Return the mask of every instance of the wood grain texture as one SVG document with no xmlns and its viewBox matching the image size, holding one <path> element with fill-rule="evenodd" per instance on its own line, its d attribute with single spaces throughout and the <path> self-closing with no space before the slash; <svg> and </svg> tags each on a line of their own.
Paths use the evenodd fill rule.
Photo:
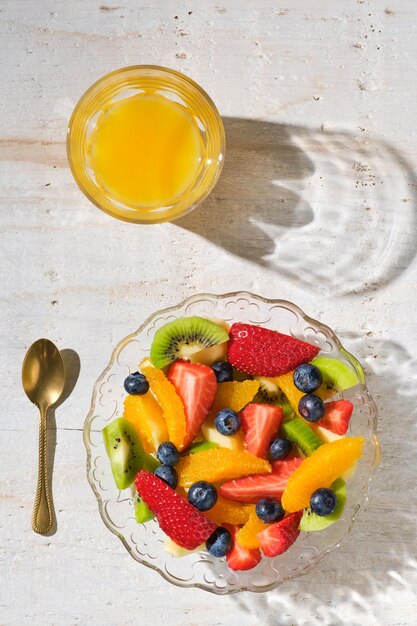
<svg viewBox="0 0 417 626">
<path fill-rule="evenodd" d="M 417 608 L 416 353 L 416 160 L 417 138 L 415 127 L 417 33 L 415 0 L 282 1 L 204 0 L 197 2 L 71 0 L 1 0 L 0 5 L 0 47 L 2 96 L 0 100 L 1 316 L 2 373 L 0 383 L 2 405 L 0 515 L 0 625 L 67 624 L 128 626 L 142 622 L 172 626 L 243 626 L 340 625 L 390 626 L 415 625 Z M 246 594 L 226 598 L 172 588 L 156 574 L 138 566 L 101 522 L 94 497 L 85 477 L 85 456 L 81 431 L 93 385 L 117 341 L 137 327 L 154 310 L 198 291 L 223 292 L 240 289 L 288 299 L 336 329 L 348 348 L 363 360 L 379 410 L 383 462 L 375 478 L 371 502 L 346 543 L 309 575 L 262 596 Z M 68 117 L 81 94 L 98 77 L 118 67 L 138 63 L 169 65 L 190 75 L 209 92 L 225 117 L 228 151 L 223 176 L 207 202 L 180 222 L 143 228 L 114 221 L 89 204 L 76 187 L 66 163 L 65 139 Z M 20 367 L 27 346 L 42 335 L 79 354 L 82 372 L 74 391 L 57 411 L 54 493 L 58 530 L 52 537 L 41 538 L 31 531 L 31 509 L 36 478 L 37 415 L 20 389 Z"/>
</svg>

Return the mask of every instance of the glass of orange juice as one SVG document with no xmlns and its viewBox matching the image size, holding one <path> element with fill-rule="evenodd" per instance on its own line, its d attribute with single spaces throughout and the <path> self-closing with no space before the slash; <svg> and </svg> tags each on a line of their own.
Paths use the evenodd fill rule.
<svg viewBox="0 0 417 626">
<path fill-rule="evenodd" d="M 137 223 L 154 223 L 173 220 L 189 212 L 209 194 L 217 181 L 222 168 L 225 150 L 225 137 L 223 124 L 217 108 L 204 90 L 192 80 L 177 71 L 157 66 L 139 65 L 119 69 L 101 78 L 88 89 L 75 107 L 68 126 L 67 143 L 68 160 L 74 177 L 81 190 L 96 206 L 116 218 Z"/>
</svg>

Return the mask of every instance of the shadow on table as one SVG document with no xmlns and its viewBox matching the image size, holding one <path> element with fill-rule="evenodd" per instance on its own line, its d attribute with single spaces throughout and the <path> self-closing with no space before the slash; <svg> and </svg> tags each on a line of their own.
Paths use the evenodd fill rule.
<svg viewBox="0 0 417 626">
<path fill-rule="evenodd" d="M 60 407 L 71 394 L 78 380 L 80 369 L 80 360 L 78 355 L 73 349 L 62 349 L 60 353 L 64 363 L 66 376 L 64 389 L 57 403 L 48 409 L 48 429 L 47 446 L 49 487 L 51 495 L 53 492 L 53 473 L 55 457 L 55 452 L 57 441 L 57 432 L 55 412 L 58 407 Z M 52 501 L 54 525 L 48 536 L 52 536 L 56 533 L 58 526 L 53 501 Z"/>
<path fill-rule="evenodd" d="M 255 624 L 266 626 L 282 626 L 322 624 L 352 626 L 374 623 L 391 624 L 396 608 L 402 601 L 401 592 L 408 594 L 403 600 L 403 606 L 417 601 L 417 485 L 416 476 L 417 440 L 415 436 L 417 420 L 417 359 L 411 356 L 403 346 L 396 342 L 369 339 L 367 346 L 361 337 L 350 335 L 350 345 L 353 351 L 371 364 L 368 385 L 379 409 L 378 435 L 382 446 L 382 462 L 374 476 L 370 503 L 356 521 L 352 535 L 342 547 L 331 555 L 312 572 L 299 579 L 283 584 L 276 590 L 260 596 L 241 594 L 235 600 L 238 606 L 251 614 Z"/>
<path fill-rule="evenodd" d="M 411 167 L 400 153 L 386 143 L 368 138 L 364 132 L 356 136 L 346 133 L 234 118 L 224 118 L 227 142 L 224 168 L 218 184 L 203 204 L 177 222 L 181 228 L 194 232 L 230 252 L 253 263 L 272 269 L 298 283 L 329 294 L 339 294 L 376 289 L 392 281 L 408 267 L 415 255 L 417 243 L 416 196 L 417 180 Z"/>
</svg>

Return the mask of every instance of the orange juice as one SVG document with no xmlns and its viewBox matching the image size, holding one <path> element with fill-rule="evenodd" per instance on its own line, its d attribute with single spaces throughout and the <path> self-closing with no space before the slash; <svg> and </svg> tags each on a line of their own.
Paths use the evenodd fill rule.
<svg viewBox="0 0 417 626">
<path fill-rule="evenodd" d="M 203 161 L 203 146 L 200 131 L 194 118 L 182 105 L 154 92 L 143 92 L 112 103 L 99 113 L 94 131 L 90 135 L 88 147 L 88 160 L 98 184 L 115 200 L 131 206 L 152 208 L 167 206 L 171 204 L 191 187 L 201 169 Z"/>
</svg>

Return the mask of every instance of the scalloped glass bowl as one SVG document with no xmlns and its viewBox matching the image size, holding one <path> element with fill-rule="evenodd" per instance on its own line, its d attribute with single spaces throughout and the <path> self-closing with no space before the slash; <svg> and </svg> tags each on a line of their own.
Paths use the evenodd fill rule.
<svg viewBox="0 0 417 626">
<path fill-rule="evenodd" d="M 217 594 L 225 594 L 245 590 L 261 592 L 273 589 L 285 580 L 294 578 L 310 570 L 326 555 L 339 546 L 352 529 L 356 516 L 368 499 L 372 475 L 379 459 L 379 445 L 375 434 L 377 418 L 376 406 L 363 383 L 339 395 L 354 402 L 354 411 L 348 435 L 364 435 L 366 442 L 363 455 L 354 474 L 348 481 L 347 502 L 341 519 L 323 531 L 301 534 L 293 546 L 282 555 L 271 559 L 265 557 L 256 568 L 247 572 L 234 572 L 228 569 L 225 559 L 217 559 L 204 552 L 196 552 L 180 558 L 168 554 L 163 547 L 165 536 L 155 520 L 142 525 L 136 522 L 129 490 L 119 491 L 114 483 L 109 460 L 106 455 L 101 430 L 113 419 L 122 415 L 124 395 L 123 382 L 128 374 L 136 370 L 141 359 L 149 354 L 151 344 L 155 331 L 168 321 L 184 316 L 197 315 L 223 319 L 229 322 L 238 321 L 251 323 L 280 331 L 308 341 L 320 347 L 322 354 L 339 357 L 356 372 L 360 380 L 364 381 L 362 369 L 357 360 L 344 349 L 334 333 L 330 328 L 308 317 L 294 304 L 281 300 L 268 300 L 252 294 L 240 292 L 221 295 L 202 294 L 193 296 L 176 306 L 159 311 L 147 319 L 138 330 L 125 338 L 117 345 L 106 368 L 94 386 L 91 408 L 84 425 L 84 440 L 87 451 L 87 475 L 97 499 L 101 516 L 106 526 L 118 537 L 135 560 L 159 572 L 169 582 L 182 587 L 198 587 Z"/>
</svg>

